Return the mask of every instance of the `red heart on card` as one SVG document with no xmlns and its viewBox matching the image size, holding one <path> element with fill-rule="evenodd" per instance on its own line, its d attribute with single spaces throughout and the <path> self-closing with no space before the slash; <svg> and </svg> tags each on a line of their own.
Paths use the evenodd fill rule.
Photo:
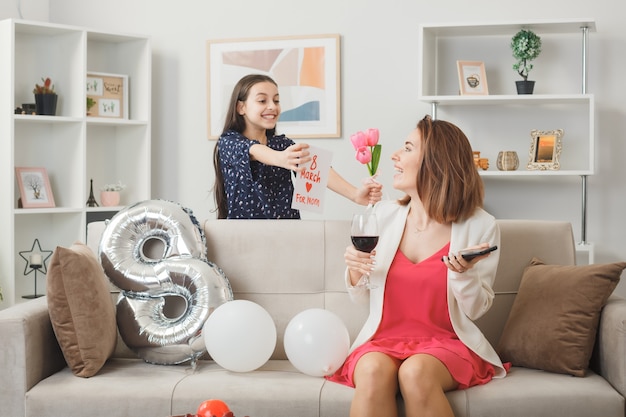
<svg viewBox="0 0 626 417">
<path fill-rule="evenodd" d="M 308 192 L 310 191 L 312 187 L 312 183 L 307 182 L 305 186 L 306 186 L 307 193 Z"/>
</svg>

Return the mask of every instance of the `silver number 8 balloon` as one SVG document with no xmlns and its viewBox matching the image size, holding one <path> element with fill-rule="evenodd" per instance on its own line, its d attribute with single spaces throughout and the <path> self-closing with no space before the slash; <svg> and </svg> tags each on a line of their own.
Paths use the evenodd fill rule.
<svg viewBox="0 0 626 417">
<path fill-rule="evenodd" d="M 120 334 L 126 345 L 147 362 L 158 364 L 175 364 L 191 361 L 194 367 L 198 358 L 206 351 L 204 340 L 201 334 L 202 328 L 210 313 L 222 304 L 233 299 L 230 283 L 219 267 L 207 260 L 204 233 L 190 210 L 183 208 L 179 204 L 163 200 L 148 200 L 125 208 L 117 213 L 107 224 L 100 241 L 99 254 L 104 271 L 112 283 L 121 290 L 117 305 L 117 321 Z"/>
</svg>

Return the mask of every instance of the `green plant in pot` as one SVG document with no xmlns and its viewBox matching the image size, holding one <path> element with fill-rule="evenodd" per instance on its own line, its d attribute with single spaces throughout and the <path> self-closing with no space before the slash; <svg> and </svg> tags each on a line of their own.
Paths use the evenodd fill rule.
<svg viewBox="0 0 626 417">
<path fill-rule="evenodd" d="M 528 81 L 528 74 L 533 68 L 531 61 L 537 58 L 541 52 L 541 38 L 530 30 L 522 29 L 512 37 L 511 43 L 512 55 L 517 61 L 512 67 L 523 79 L 523 81 L 516 81 L 518 94 L 532 94 L 535 81 Z"/>
<path fill-rule="evenodd" d="M 87 111 L 87 115 L 90 115 L 90 111 L 93 106 L 96 105 L 96 101 L 92 98 L 91 97 L 87 97 L 86 101 Z"/>
<path fill-rule="evenodd" d="M 36 109 L 36 113 L 39 115 L 55 115 L 56 113 L 57 99 L 58 97 L 50 78 L 42 78 L 43 83 L 42 85 L 36 84 L 33 93 L 35 95 Z"/>
</svg>

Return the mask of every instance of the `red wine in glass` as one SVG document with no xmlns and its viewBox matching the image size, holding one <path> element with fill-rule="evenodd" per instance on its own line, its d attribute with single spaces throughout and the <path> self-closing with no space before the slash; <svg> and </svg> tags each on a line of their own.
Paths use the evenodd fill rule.
<svg viewBox="0 0 626 417">
<path fill-rule="evenodd" d="M 378 242 L 379 236 L 351 236 L 352 242 L 356 249 L 360 251 L 370 253 L 376 246 Z"/>
<path fill-rule="evenodd" d="M 355 248 L 360 251 L 370 253 L 373 251 L 377 244 L 379 239 L 378 226 L 376 215 L 369 210 L 364 213 L 354 215 L 351 224 L 351 240 Z M 370 284 L 369 278 L 366 274 L 362 279 L 362 285 L 371 289 L 377 286 Z"/>
</svg>

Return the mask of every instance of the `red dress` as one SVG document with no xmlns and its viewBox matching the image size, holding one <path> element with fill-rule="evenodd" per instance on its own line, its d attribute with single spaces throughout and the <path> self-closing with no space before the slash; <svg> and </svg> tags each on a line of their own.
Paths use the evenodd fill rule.
<svg viewBox="0 0 626 417">
<path fill-rule="evenodd" d="M 458 383 L 458 390 L 489 382 L 496 373 L 493 365 L 479 357 L 459 340 L 452 327 L 449 315 L 447 301 L 447 269 L 440 257 L 449 253 L 449 243 L 439 251 L 430 257 L 416 264 L 411 261 L 398 249 L 387 276 L 381 322 L 372 339 L 353 350 L 343 364 L 334 374 L 327 377 L 328 380 L 354 387 L 353 374 L 357 362 L 363 354 L 374 351 L 381 352 L 398 359 L 403 360 L 415 354 L 422 353 L 430 354 L 440 360 Z"/>
</svg>

